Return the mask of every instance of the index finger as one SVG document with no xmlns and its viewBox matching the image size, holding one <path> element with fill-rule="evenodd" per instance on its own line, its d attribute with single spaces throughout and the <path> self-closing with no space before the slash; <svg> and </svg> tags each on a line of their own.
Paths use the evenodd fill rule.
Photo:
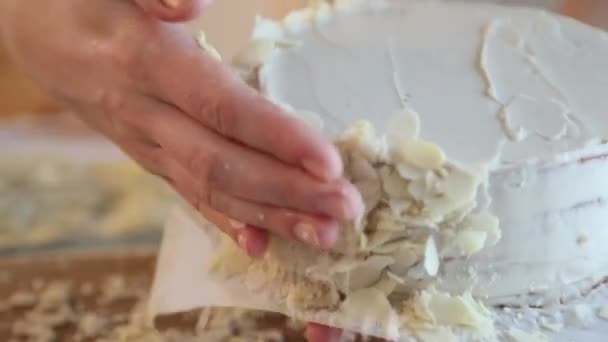
<svg viewBox="0 0 608 342">
<path fill-rule="evenodd" d="M 150 76 L 155 87 L 156 93 L 163 101 L 173 104 L 207 127 L 228 138 L 272 156 L 286 163 L 297 166 L 324 180 L 333 180 L 340 177 L 342 172 L 342 163 L 336 148 L 323 137 L 321 133 L 298 119 L 288 114 L 250 87 L 225 65 L 208 55 L 198 47 L 194 40 L 176 32 L 168 32 L 160 33 L 168 36 L 161 39 L 158 54 L 149 60 L 163 68 L 154 67 L 157 71 Z"/>
</svg>

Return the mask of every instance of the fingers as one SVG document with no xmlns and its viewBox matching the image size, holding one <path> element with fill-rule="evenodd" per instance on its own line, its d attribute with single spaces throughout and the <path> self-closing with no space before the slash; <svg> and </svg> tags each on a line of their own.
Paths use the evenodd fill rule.
<svg viewBox="0 0 608 342">
<path fill-rule="evenodd" d="M 342 165 L 339 155 L 334 146 L 330 143 L 316 130 L 284 112 L 242 81 L 238 76 L 222 63 L 203 53 L 193 40 L 176 39 L 170 38 L 158 40 L 166 45 L 159 49 L 149 60 L 158 71 L 153 77 L 151 84 L 156 94 L 163 94 L 162 100 L 174 104 L 197 121 L 219 134 L 290 164 L 301 168 L 323 180 L 332 180 L 341 177 Z M 169 54 L 165 51 L 190 51 L 187 53 Z M 170 65 L 172 68 L 158 68 L 158 65 Z"/>
<path fill-rule="evenodd" d="M 230 217 L 253 226 L 260 227 L 285 238 L 298 240 L 310 246 L 310 247 L 328 249 L 336 243 L 339 233 L 339 226 L 335 221 L 322 218 L 316 218 L 312 216 L 300 214 L 294 211 L 268 206 L 261 205 L 254 203 L 241 200 L 230 196 L 224 193 L 219 192 L 213 194 L 210 205 L 213 209 L 223 213 Z M 197 202 L 200 207 L 200 198 Z"/>
<path fill-rule="evenodd" d="M 269 240 L 268 232 L 256 227 L 247 226 L 236 231 L 237 235 L 236 240 L 238 244 L 249 256 L 254 257 L 258 257 L 263 255 L 266 251 L 268 246 Z"/>
<path fill-rule="evenodd" d="M 268 100 L 239 81 L 235 81 L 221 94 L 217 94 L 220 98 L 216 108 L 205 108 L 198 105 L 192 108 L 204 108 L 200 111 L 193 114 L 196 118 L 220 133 L 228 136 L 246 145 L 250 146 L 290 164 L 299 166 L 322 180 L 328 181 L 340 177 L 342 170 L 341 160 L 334 146 L 327 142 L 319 132 L 296 118 L 287 114 Z"/>
<path fill-rule="evenodd" d="M 114 138 L 115 142 L 119 145 L 121 149 L 137 162 L 141 166 L 150 172 L 166 180 L 181 195 L 189 201 L 192 205 L 196 205 L 196 199 L 190 190 L 192 188 L 189 182 L 193 182 L 188 173 L 181 169 L 178 164 L 163 152 L 162 148 L 146 144 L 138 140 L 128 140 L 121 138 Z M 260 256 L 264 254 L 268 245 L 268 233 L 261 229 L 251 226 L 236 226 L 224 215 L 217 211 L 205 206 L 201 207 L 199 205 L 199 210 L 209 221 L 213 223 L 234 240 L 249 256 L 254 257 Z M 239 219 L 236 215 L 231 217 Z"/>
<path fill-rule="evenodd" d="M 259 208 L 272 207 L 288 208 L 293 210 L 315 215 L 327 216 L 338 221 L 348 220 L 357 217 L 363 208 L 361 198 L 354 186 L 343 180 L 327 183 L 322 182 L 297 169 L 281 163 L 270 157 L 223 138 L 217 134 L 204 128 L 195 121 L 169 106 L 160 103 L 155 107 L 151 106 L 147 113 L 146 128 L 150 135 L 155 137 L 160 145 L 175 157 L 198 182 L 200 188 L 190 190 L 198 193 L 200 205 L 213 205 L 212 201 L 217 201 L 216 193 L 224 193 L 241 200 L 258 204 Z M 261 222 L 250 222 L 254 224 Z"/>
<path fill-rule="evenodd" d="M 306 331 L 306 337 L 309 342 L 340 342 L 342 335 L 342 330 L 317 324 L 312 323 L 308 325 Z"/>
<path fill-rule="evenodd" d="M 196 182 L 187 171 L 180 166 L 176 161 L 172 163 L 166 163 L 167 167 L 166 172 L 171 175 L 166 178 L 176 191 L 202 214 L 212 223 L 239 245 L 240 248 L 253 258 L 264 254 L 268 246 L 268 232 L 256 227 L 235 225 L 229 217 L 222 213 L 207 206 L 199 204 L 196 194 L 192 191 L 192 185 Z"/>
<path fill-rule="evenodd" d="M 167 159 L 164 155 L 162 149 L 157 146 L 147 144 L 137 140 L 128 140 L 121 138 L 111 137 L 117 143 L 121 150 L 127 154 L 141 166 L 149 172 L 162 178 L 167 180 Z"/>
<path fill-rule="evenodd" d="M 211 0 L 134 0 L 143 10 L 159 19 L 166 21 L 185 21 L 197 17 L 211 2 Z"/>
</svg>

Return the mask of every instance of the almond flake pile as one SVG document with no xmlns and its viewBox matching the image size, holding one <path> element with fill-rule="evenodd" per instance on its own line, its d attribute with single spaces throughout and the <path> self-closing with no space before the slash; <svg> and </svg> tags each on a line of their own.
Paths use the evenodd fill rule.
<svg viewBox="0 0 608 342">
<path fill-rule="evenodd" d="M 357 220 L 342 227 L 343 234 L 335 249 L 328 253 L 320 253 L 296 242 L 273 238 L 268 252 L 263 259 L 251 259 L 244 255 L 230 241 L 226 241 L 214 260 L 210 270 L 227 278 L 243 275 L 250 292 L 264 291 L 272 286 L 274 299 L 294 314 L 324 310 L 336 312 L 362 322 L 383 322 L 393 330 L 386 332 L 387 336 L 400 336 L 399 327 L 404 325 L 411 331 L 432 330 L 436 333 L 451 333 L 452 328 L 464 329 L 480 336 L 491 336 L 494 332 L 492 321 L 487 310 L 467 293 L 454 297 L 435 289 L 436 281 L 440 275 L 443 258 L 457 258 L 470 256 L 496 244 L 501 236 L 497 218 L 484 211 L 476 211 L 476 196 L 485 174 L 451 164 L 438 146 L 419 138 L 419 122 L 417 114 L 410 111 L 395 113 L 391 127 L 399 127 L 399 132 L 389 132 L 384 136 L 378 136 L 369 122 L 359 122 L 337 139 L 336 143 L 345 165 L 345 174 L 361 193 L 365 204 L 365 213 Z M 471 317 L 463 322 L 446 318 L 453 313 Z M 410 309 L 418 305 L 418 310 L 414 316 Z"/>
<path fill-rule="evenodd" d="M 111 275 L 98 287 L 90 283 L 83 283 L 79 288 L 66 281 L 53 281 L 46 284 L 42 281 L 37 281 L 37 289 L 27 290 L 18 290 L 0 303 L 0 312 L 9 312 L 13 310 L 25 310 L 22 316 L 14 321 L 11 333 L 13 340 L 23 339 L 28 341 L 49 342 L 62 340 L 63 336 L 59 331 L 68 326 L 76 327 L 72 337 L 74 341 L 94 340 L 104 342 L 245 342 L 288 342 L 287 331 L 303 336 L 304 324 L 291 320 L 287 330 L 276 327 L 267 327 L 264 320 L 274 320 L 280 322 L 285 320 L 282 315 L 249 310 L 226 308 L 206 308 L 201 311 L 195 328 L 180 330 L 171 328 L 164 331 L 159 331 L 150 327 L 147 320 L 145 292 L 143 288 L 127 282 L 123 276 Z M 107 314 L 102 311 L 91 311 L 78 304 L 80 298 L 99 295 L 98 303 L 101 309 L 125 299 L 138 300 L 129 314 Z"/>
</svg>

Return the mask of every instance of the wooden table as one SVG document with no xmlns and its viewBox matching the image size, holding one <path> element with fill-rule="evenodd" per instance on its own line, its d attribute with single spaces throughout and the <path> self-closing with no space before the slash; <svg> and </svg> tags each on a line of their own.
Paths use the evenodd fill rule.
<svg viewBox="0 0 608 342">
<path fill-rule="evenodd" d="M 129 250 L 107 250 L 53 253 L 0 259 L 0 299 L 4 300 L 19 292 L 39 293 L 51 284 L 63 283 L 71 285 L 70 305 L 79 316 L 94 314 L 106 319 L 118 317 L 124 326 L 128 320 L 129 315 L 136 304 L 145 301 L 153 275 L 157 246 L 149 246 L 135 247 Z M 28 315 L 33 305 L 26 304 L 9 310 L 0 309 L 0 341 L 31 341 L 23 338 L 15 340 L 14 324 Z M 162 317 L 155 321 L 156 327 L 163 331 L 174 329 L 186 332 L 193 332 L 198 318 L 198 311 Z M 262 318 L 259 322 L 259 328 L 281 331 L 287 341 L 304 342 L 303 336 L 287 328 L 285 318 L 274 316 Z M 77 323 L 61 323 L 55 330 L 58 335 L 57 341 L 93 341 L 97 338 L 77 339 Z M 107 287 L 117 287 L 117 282 L 125 293 L 113 299 L 108 297 Z"/>
<path fill-rule="evenodd" d="M 112 251 L 64 252 L 56 254 L 44 254 L 0 259 L 0 299 L 5 299 L 18 292 L 33 292 L 57 282 L 67 282 L 74 288 L 74 305 L 85 311 L 92 312 L 102 315 L 128 314 L 131 309 L 138 299 L 136 295 L 102 306 L 97 300 L 100 296 L 103 284 L 114 279 L 123 279 L 127 287 L 141 293 L 145 293 L 150 283 L 153 272 L 155 258 L 155 247 L 147 247 L 128 251 Z M 23 308 L 14 308 L 0 313 L 0 341 L 8 341 L 13 336 L 12 331 L 14 323 L 25 315 L 29 306 L 25 304 Z M 61 340 L 67 340 L 75 331 L 75 325 L 61 327 Z M 87 293 L 81 290 L 88 286 Z"/>
</svg>

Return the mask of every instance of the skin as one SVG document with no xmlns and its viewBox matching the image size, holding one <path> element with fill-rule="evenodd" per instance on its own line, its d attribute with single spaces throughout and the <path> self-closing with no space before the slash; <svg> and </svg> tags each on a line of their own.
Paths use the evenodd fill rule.
<svg viewBox="0 0 608 342">
<path fill-rule="evenodd" d="M 182 26 L 172 23 L 190 19 L 203 12 L 210 0 L 70 0 L 41 2 L 30 0 L 0 0 L 0 36 L 10 52 L 27 73 L 50 93 L 79 115 L 81 119 L 110 138 L 143 167 L 166 180 L 180 194 L 252 256 L 262 255 L 267 247 L 269 233 L 299 240 L 316 248 L 327 249 L 333 246 L 339 236 L 339 222 L 355 218 L 362 210 L 361 199 L 355 188 L 342 177 L 342 165 L 336 149 L 314 130 L 292 118 L 247 86 L 226 67 L 202 52 Z M 598 25 L 606 24 L 606 16 L 597 15 L 605 10 L 606 0 L 570 0 L 564 7 L 565 13 Z M 306 331 L 310 342 L 340 341 L 341 331 L 312 323 Z M 245 228 L 236 228 L 230 219 L 245 223 Z"/>
</svg>

